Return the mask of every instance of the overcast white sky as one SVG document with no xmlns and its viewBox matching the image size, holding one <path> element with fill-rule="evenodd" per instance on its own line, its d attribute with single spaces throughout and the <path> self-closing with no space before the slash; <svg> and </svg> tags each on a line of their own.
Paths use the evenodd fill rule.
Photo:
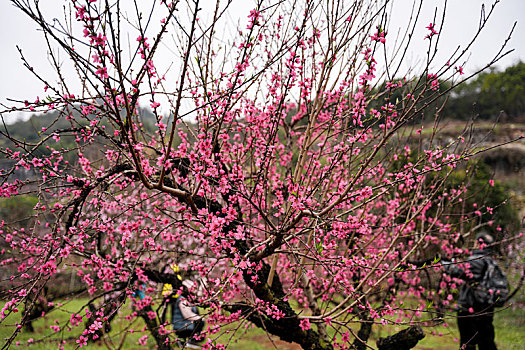
<svg viewBox="0 0 525 350">
<path fill-rule="evenodd" d="M 47 65 L 46 50 L 41 34 L 29 19 L 12 5 L 10 0 L 0 0 L 0 47 L 1 51 L 0 62 L 0 103 L 11 104 L 6 98 L 33 100 L 42 93 L 43 84 L 35 79 L 23 66 L 16 46 L 18 45 L 34 66 L 45 70 Z M 465 72 L 472 72 L 484 65 L 497 53 L 515 21 L 518 22 L 513 35 L 507 47 L 516 50 L 499 63 L 500 68 L 525 60 L 525 0 L 501 0 L 496 9 L 495 15 L 491 19 L 488 26 L 472 49 L 472 53 L 465 68 Z M 478 27 L 481 6 L 483 2 L 488 10 L 495 0 L 449 0 L 445 28 L 440 35 L 440 50 L 444 56 L 449 55 L 460 45 L 465 45 Z M 435 8 L 443 6 L 444 0 L 426 0 L 420 23 L 420 32 L 415 34 L 423 37 L 426 33 L 425 26 L 432 22 Z M 410 11 L 413 0 L 395 0 L 392 17 L 392 25 L 401 25 Z M 254 0 L 234 0 L 235 16 L 244 17 L 253 6 Z M 419 40 L 420 46 L 415 45 L 407 58 L 407 64 L 416 64 L 425 50 L 425 40 Z M 45 7 L 54 7 L 61 9 L 66 0 L 40 0 Z M 57 10 L 57 17 L 61 12 Z"/>
</svg>

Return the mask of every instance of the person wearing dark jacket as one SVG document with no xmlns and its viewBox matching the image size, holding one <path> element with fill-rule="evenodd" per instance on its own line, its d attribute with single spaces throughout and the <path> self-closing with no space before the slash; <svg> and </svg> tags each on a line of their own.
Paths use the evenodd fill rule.
<svg viewBox="0 0 525 350">
<path fill-rule="evenodd" d="M 453 277 L 459 278 L 465 281 L 461 287 L 458 300 L 458 316 L 457 321 L 460 334 L 460 349 L 471 350 L 475 350 L 477 343 L 479 350 L 498 350 L 494 340 L 495 334 L 493 323 L 494 306 L 489 304 L 482 304 L 477 301 L 474 294 L 475 285 L 480 283 L 491 260 L 491 250 L 488 246 L 494 242 L 493 236 L 484 231 L 480 231 L 476 237 L 476 248 L 465 262 L 466 267 L 462 269 L 455 263 L 444 263 L 443 266 L 446 273 Z"/>
</svg>

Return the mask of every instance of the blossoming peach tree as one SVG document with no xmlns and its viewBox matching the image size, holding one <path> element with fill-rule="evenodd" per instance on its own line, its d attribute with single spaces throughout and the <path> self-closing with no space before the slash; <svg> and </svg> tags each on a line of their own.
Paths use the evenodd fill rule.
<svg viewBox="0 0 525 350">
<path fill-rule="evenodd" d="M 442 280 L 437 256 L 455 254 L 460 239 L 480 220 L 472 208 L 463 208 L 461 221 L 449 213 L 464 199 L 465 186 L 447 187 L 448 176 L 477 151 L 466 132 L 447 143 L 436 141 L 443 96 L 463 79 L 464 51 L 453 52 L 442 64 L 435 59 L 444 16 L 423 21 L 417 15 L 421 4 L 416 1 L 404 37 L 388 32 L 390 1 L 256 1 L 236 25 L 230 22 L 237 6 L 231 1 L 163 1 L 150 3 L 109 0 L 67 0 L 64 20 L 48 21 L 38 2 L 11 1 L 40 27 L 56 75 L 40 74 L 37 63 L 21 54 L 21 59 L 43 89 L 41 97 L 15 103 L 1 113 L 31 111 L 47 122 L 32 143 L 9 134 L 9 124 L 2 129 L 3 157 L 12 161 L 1 172 L 0 197 L 34 196 L 38 200 L 25 224 L 2 217 L 0 225 L 3 306 L 0 321 L 6 323 L 15 312 L 22 314 L 5 346 L 12 344 L 25 325 L 42 316 L 51 322 L 53 331 L 67 338 L 68 331 L 80 329 L 72 343 L 81 346 L 107 336 L 114 317 L 124 320 L 123 334 L 133 329 L 137 318 L 145 325 L 140 344 L 152 343 L 163 349 L 171 348 L 177 336 L 159 316 L 162 284 L 169 284 L 201 309 L 207 325 L 197 337 L 205 348 L 225 348 L 251 324 L 285 341 L 297 343 L 305 349 L 366 348 L 373 324 L 409 324 L 442 318 L 449 302 L 449 284 Z M 419 79 L 400 79 L 407 48 L 415 39 L 428 44 Z M 58 306 L 49 294 L 61 284 L 61 298 L 80 296 L 87 304 L 64 323 L 53 323 Z M 74 288 L 68 287 L 62 276 L 73 271 Z M 494 10 L 482 11 L 480 32 Z M 431 127 L 424 128 L 420 117 L 425 114 Z M 410 34 L 422 27 L 427 36 Z M 184 286 L 182 280 L 199 281 Z M 32 176 L 16 177 L 21 171 Z"/>
</svg>

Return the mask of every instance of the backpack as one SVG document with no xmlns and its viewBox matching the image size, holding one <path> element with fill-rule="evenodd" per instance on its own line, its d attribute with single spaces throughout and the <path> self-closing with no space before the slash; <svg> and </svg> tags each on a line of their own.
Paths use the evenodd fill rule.
<svg viewBox="0 0 525 350">
<path fill-rule="evenodd" d="M 172 325 L 173 329 L 178 336 L 184 338 L 188 338 L 196 334 L 200 333 L 204 325 L 204 323 L 199 315 L 198 310 L 196 306 L 191 306 L 191 311 L 192 315 L 191 319 L 185 318 L 182 313 L 180 307 L 183 298 L 178 297 L 173 304 L 172 317 Z"/>
<path fill-rule="evenodd" d="M 474 298 L 477 303 L 481 305 L 489 305 L 497 307 L 503 307 L 509 294 L 509 283 L 504 273 L 494 261 L 490 258 L 486 259 L 487 265 L 483 277 L 478 286 L 474 288 Z"/>
</svg>

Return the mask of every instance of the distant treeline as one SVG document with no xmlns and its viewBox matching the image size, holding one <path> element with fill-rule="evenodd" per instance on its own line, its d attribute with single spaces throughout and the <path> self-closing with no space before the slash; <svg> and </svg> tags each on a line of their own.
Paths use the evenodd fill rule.
<svg viewBox="0 0 525 350">
<path fill-rule="evenodd" d="M 52 134 L 58 130 L 73 129 L 83 127 L 89 124 L 90 120 L 96 119 L 92 114 L 85 117 L 79 117 L 80 114 L 75 110 L 68 112 L 58 110 L 54 110 L 43 114 L 33 114 L 27 119 L 21 120 L 6 126 L 0 124 L 0 147 L 5 146 L 8 142 L 8 137 L 2 137 L 2 135 L 9 136 L 18 140 L 24 140 L 28 143 L 38 142 L 43 136 Z M 139 118 L 146 130 L 153 130 L 153 125 L 155 122 L 155 118 L 151 111 L 147 109 L 139 108 Z M 111 125 L 106 120 L 102 120 L 100 124 L 105 126 L 110 133 L 112 129 Z M 67 114 L 72 114 L 75 118 L 66 118 Z"/>
<path fill-rule="evenodd" d="M 483 72 L 479 74 L 472 80 L 468 83 L 464 83 L 459 86 L 453 91 L 443 112 L 444 117 L 455 119 L 469 119 L 474 114 L 483 119 L 491 119 L 499 116 L 502 111 L 504 112 L 503 117 L 510 121 L 514 119 L 525 115 L 525 63 L 520 62 L 515 65 L 510 66 L 503 71 L 492 70 L 488 72 Z"/>
<path fill-rule="evenodd" d="M 520 62 L 501 71 L 494 69 L 480 73 L 472 79 L 455 87 L 449 94 L 445 94 L 454 83 L 449 80 L 436 79 L 435 75 L 427 74 L 409 79 L 398 79 L 390 83 L 384 82 L 370 92 L 376 95 L 369 105 L 369 109 L 379 109 L 387 103 L 394 105 L 399 109 L 413 102 L 406 96 L 423 96 L 414 108 L 423 110 L 417 117 L 419 121 L 432 121 L 438 111 L 441 118 L 448 119 L 467 120 L 473 118 L 484 120 L 500 118 L 504 122 L 509 122 L 525 116 L 525 63 Z M 420 95 L 423 89 L 428 91 Z"/>
</svg>

